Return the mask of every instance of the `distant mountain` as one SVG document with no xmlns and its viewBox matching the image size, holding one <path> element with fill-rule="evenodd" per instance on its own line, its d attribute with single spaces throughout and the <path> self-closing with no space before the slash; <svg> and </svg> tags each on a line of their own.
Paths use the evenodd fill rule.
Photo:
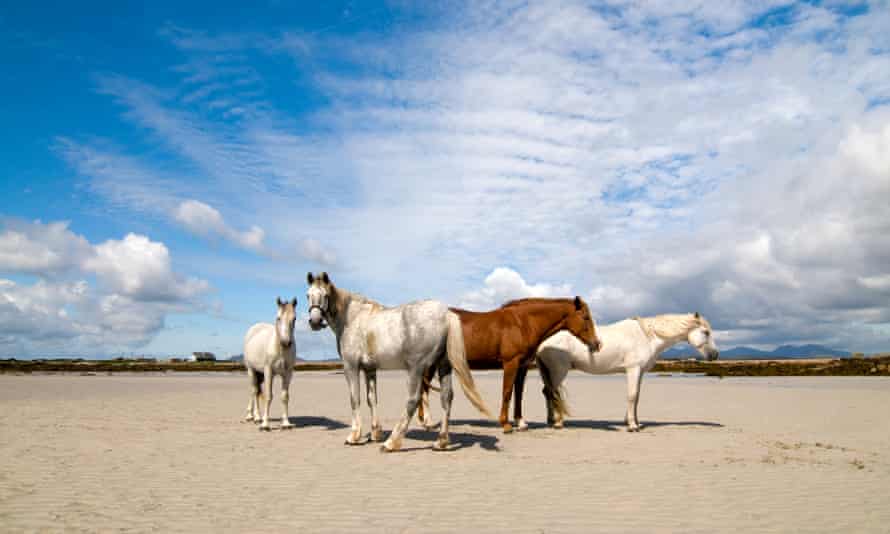
<svg viewBox="0 0 890 534">
<path fill-rule="evenodd" d="M 771 351 L 742 346 L 720 351 L 720 359 L 797 359 L 821 357 L 850 357 L 850 352 L 833 349 L 820 345 L 809 344 L 807 345 L 782 345 Z M 677 359 L 698 356 L 697 351 L 687 345 L 679 347 L 674 347 L 661 355 L 663 359 Z"/>
</svg>

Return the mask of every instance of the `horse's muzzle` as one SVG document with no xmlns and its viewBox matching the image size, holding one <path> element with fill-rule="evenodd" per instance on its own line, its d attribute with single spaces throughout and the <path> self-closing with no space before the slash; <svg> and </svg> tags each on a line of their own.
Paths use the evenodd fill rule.
<svg viewBox="0 0 890 534">
<path fill-rule="evenodd" d="M 588 346 L 589 349 L 591 353 L 595 353 L 600 351 L 601 349 L 602 351 L 602 342 L 600 341 L 596 341 L 596 342 Z"/>
<path fill-rule="evenodd" d="M 715 360 L 719 358 L 719 351 L 714 350 L 716 351 L 711 351 L 707 353 L 706 357 L 707 361 L 711 361 Z"/>
<path fill-rule="evenodd" d="M 309 320 L 309 324 L 310 328 L 314 331 L 319 331 L 327 327 L 327 325 L 326 321 L 322 319 L 323 320 L 317 321 L 319 322 L 314 322 L 311 320 Z"/>
</svg>

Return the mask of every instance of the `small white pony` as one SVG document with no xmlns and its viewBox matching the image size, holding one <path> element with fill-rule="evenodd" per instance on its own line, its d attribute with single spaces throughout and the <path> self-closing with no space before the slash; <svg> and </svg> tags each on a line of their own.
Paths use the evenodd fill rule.
<svg viewBox="0 0 890 534">
<path fill-rule="evenodd" d="M 260 430 L 269 430 L 269 415 L 272 398 L 272 385 L 274 376 L 281 376 L 281 382 L 283 413 L 281 421 L 281 429 L 292 428 L 288 414 L 289 386 L 295 363 L 296 353 L 293 334 L 295 322 L 296 297 L 289 302 L 283 302 L 277 297 L 277 314 L 275 324 L 257 323 L 248 330 L 244 343 L 244 362 L 250 382 L 251 394 L 245 421 L 261 422 Z M 265 383 L 265 411 L 260 419 L 259 404 L 263 395 L 263 383 Z"/>
<path fill-rule="evenodd" d="M 686 341 L 709 361 L 717 359 L 719 352 L 714 342 L 710 325 L 698 312 L 691 314 L 669 314 L 643 318 L 637 317 L 598 327 L 598 334 L 602 344 L 599 352 L 591 354 L 588 347 L 568 332 L 560 332 L 545 340 L 539 347 L 536 354 L 541 375 L 545 385 L 544 393 L 547 400 L 548 422 L 556 428 L 562 428 L 567 411 L 561 387 L 566 375 L 571 368 L 594 374 L 605 374 L 625 371 L 627 380 L 627 410 L 625 418 L 628 431 L 637 431 L 641 428 L 637 416 L 637 409 L 642 376 L 654 366 L 657 358 L 661 353 L 679 342 Z"/>
</svg>

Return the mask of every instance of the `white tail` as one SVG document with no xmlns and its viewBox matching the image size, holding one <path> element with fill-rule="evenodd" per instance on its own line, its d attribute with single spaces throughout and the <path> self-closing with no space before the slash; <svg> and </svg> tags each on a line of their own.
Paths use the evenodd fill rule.
<svg viewBox="0 0 890 534">
<path fill-rule="evenodd" d="M 458 314 L 448 311 L 448 329 L 446 349 L 448 359 L 460 383 L 466 397 L 477 409 L 487 417 L 492 418 L 476 387 L 467 362 L 461 322 Z"/>
</svg>

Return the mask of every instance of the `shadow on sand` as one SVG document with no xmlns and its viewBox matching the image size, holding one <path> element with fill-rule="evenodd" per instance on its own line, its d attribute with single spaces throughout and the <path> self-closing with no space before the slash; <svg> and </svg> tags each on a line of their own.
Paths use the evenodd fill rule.
<svg viewBox="0 0 890 534">
<path fill-rule="evenodd" d="M 450 438 L 451 445 L 447 452 L 455 451 L 464 448 L 471 447 L 477 445 L 486 450 L 497 452 L 501 450 L 498 444 L 498 437 L 493 436 L 451 431 Z M 406 433 L 406 437 L 429 443 L 422 447 L 414 447 L 402 448 L 401 452 L 420 450 L 429 450 L 432 446 L 438 436 L 438 432 L 416 429 L 411 429 Z"/>
<path fill-rule="evenodd" d="M 306 427 L 322 427 L 327 430 L 336 430 L 349 428 L 348 424 L 322 416 L 295 416 L 289 417 L 289 422 L 297 428 Z M 276 421 L 280 422 L 282 418 L 269 418 L 270 422 Z"/>
<path fill-rule="evenodd" d="M 623 421 L 589 420 L 578 420 L 570 419 L 565 421 L 565 428 L 579 428 L 595 430 L 614 431 L 624 431 L 626 426 Z M 725 426 L 719 423 L 700 421 L 641 421 L 641 425 L 643 429 L 652 428 L 678 426 L 721 428 Z M 491 428 L 500 428 L 499 422 L 483 419 L 461 419 L 451 421 L 451 425 L 464 425 Z M 547 424 L 540 422 L 528 422 L 529 430 L 536 430 L 548 428 Z"/>
</svg>

